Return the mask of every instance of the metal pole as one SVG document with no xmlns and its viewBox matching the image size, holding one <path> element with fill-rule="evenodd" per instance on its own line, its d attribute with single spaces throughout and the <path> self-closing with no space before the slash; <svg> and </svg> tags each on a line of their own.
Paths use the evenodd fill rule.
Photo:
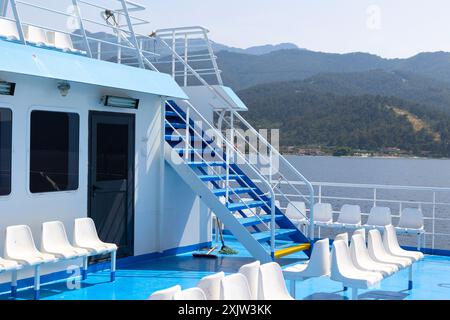
<svg viewBox="0 0 450 320">
<path fill-rule="evenodd" d="M 144 68 L 144 65 L 141 51 L 139 47 L 137 39 L 132 23 L 131 18 L 130 19 L 128 8 L 125 0 L 121 0 L 122 5 L 124 14 L 126 18 L 128 27 L 131 34 L 132 43 L 136 49 L 138 61 L 141 68 Z"/>
<path fill-rule="evenodd" d="M 189 155 L 190 137 L 190 129 L 189 131 L 190 125 L 190 106 L 188 106 L 186 112 L 186 128 L 185 153 L 185 160 L 188 161 L 189 159 Z"/>
<path fill-rule="evenodd" d="M 436 212 L 436 192 L 433 192 L 433 200 L 432 221 L 432 250 L 436 249 L 435 248 L 435 230 Z M 423 246 L 424 248 L 426 245 L 426 243 L 424 243 Z"/>
<path fill-rule="evenodd" d="M 377 190 L 378 189 L 374 188 L 374 199 L 373 197 L 374 201 L 374 207 L 378 206 L 377 205 Z"/>
<path fill-rule="evenodd" d="M 185 61 L 186 63 L 184 69 L 184 86 L 186 87 L 188 83 L 188 70 L 186 65 L 188 64 L 188 36 L 186 33 L 185 38 L 185 51 L 184 53 L 185 57 Z"/>
<path fill-rule="evenodd" d="M 72 0 L 73 5 L 77 16 L 78 17 L 80 30 L 82 34 L 88 56 L 92 58 L 93 57 L 91 49 L 89 43 L 84 25 L 83 19 L 82 19 L 80 10 L 78 4 L 77 0 Z"/>
<path fill-rule="evenodd" d="M 17 7 L 15 0 L 10 0 L 11 2 L 11 7 L 13 14 L 15 18 L 16 26 L 19 34 L 20 40 L 23 44 L 26 44 L 26 42 L 22 24 L 21 21 L 20 16 L 18 12 Z"/>
<path fill-rule="evenodd" d="M 175 80 L 176 77 L 176 59 L 175 55 L 176 51 L 176 34 L 174 30 L 172 33 L 172 52 L 173 50 L 172 57 L 172 75 Z"/>
<path fill-rule="evenodd" d="M 0 10 L 1 10 L 0 12 L 1 16 L 5 17 L 7 13 L 8 5 L 8 0 L 0 0 Z"/>
</svg>

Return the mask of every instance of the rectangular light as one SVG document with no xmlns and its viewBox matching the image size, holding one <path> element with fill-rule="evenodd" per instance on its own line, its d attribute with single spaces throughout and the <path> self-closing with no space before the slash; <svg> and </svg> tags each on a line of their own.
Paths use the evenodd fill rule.
<svg viewBox="0 0 450 320">
<path fill-rule="evenodd" d="M 105 96 L 104 100 L 104 104 L 105 106 L 121 108 L 138 109 L 139 103 L 139 99 L 127 98 L 118 97 L 110 96 Z"/>
<path fill-rule="evenodd" d="M 16 85 L 17 84 L 8 82 L 0 81 L 0 95 L 8 95 L 13 96 L 15 91 L 15 87 Z"/>
</svg>

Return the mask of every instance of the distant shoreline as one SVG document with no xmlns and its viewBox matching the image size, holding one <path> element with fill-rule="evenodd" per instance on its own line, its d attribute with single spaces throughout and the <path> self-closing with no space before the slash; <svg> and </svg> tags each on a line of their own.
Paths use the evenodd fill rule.
<svg viewBox="0 0 450 320">
<path fill-rule="evenodd" d="M 403 155 L 378 154 L 370 155 L 360 155 L 356 154 L 352 155 L 346 155 L 338 156 L 331 153 L 327 153 L 323 152 L 319 153 L 302 153 L 284 152 L 280 152 L 285 156 L 295 156 L 318 157 L 324 157 L 343 158 L 347 158 L 370 159 L 393 159 L 391 160 L 399 159 L 422 160 L 450 160 L 450 157 L 429 157 L 425 156 Z"/>
</svg>

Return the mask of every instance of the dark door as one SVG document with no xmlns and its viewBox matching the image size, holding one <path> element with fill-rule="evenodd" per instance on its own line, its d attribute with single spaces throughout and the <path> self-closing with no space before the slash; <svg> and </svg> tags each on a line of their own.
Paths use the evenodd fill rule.
<svg viewBox="0 0 450 320">
<path fill-rule="evenodd" d="M 119 245 L 118 257 L 133 256 L 134 242 L 134 162 L 135 120 L 134 115 L 126 114 L 98 112 L 90 112 L 90 161 L 89 170 L 89 215 L 95 222 L 100 239 L 107 242 Z"/>
</svg>

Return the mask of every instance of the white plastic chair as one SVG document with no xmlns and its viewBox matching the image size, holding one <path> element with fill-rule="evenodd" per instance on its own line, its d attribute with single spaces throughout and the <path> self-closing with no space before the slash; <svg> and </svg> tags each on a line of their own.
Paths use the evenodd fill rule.
<svg viewBox="0 0 450 320">
<path fill-rule="evenodd" d="M 9 260 L 13 260 L 25 266 L 23 267 L 34 267 L 35 274 L 34 275 L 34 296 L 37 301 L 40 295 L 40 267 L 42 264 L 58 262 L 58 259 L 53 255 L 39 252 L 36 247 L 30 227 L 23 225 L 18 225 L 16 226 L 10 226 L 6 228 L 5 251 L 5 257 Z"/>
<path fill-rule="evenodd" d="M 259 289 L 258 300 L 294 300 L 287 290 L 286 284 L 281 267 L 277 263 L 271 262 L 260 266 L 259 279 Z"/>
<path fill-rule="evenodd" d="M 202 289 L 205 295 L 207 300 L 220 300 L 220 285 L 221 281 L 225 276 L 224 272 L 221 272 L 202 278 L 197 285 L 198 288 Z"/>
<path fill-rule="evenodd" d="M 93 256 L 107 254 L 109 253 L 111 256 L 111 281 L 115 281 L 116 261 L 116 254 L 118 248 L 116 244 L 106 243 L 100 240 L 97 233 L 94 221 L 90 218 L 80 218 L 75 220 L 74 226 L 73 239 L 73 244 L 75 247 L 85 249 L 89 252 L 88 256 Z M 87 279 L 87 258 L 85 263 L 83 267 L 83 279 Z"/>
<path fill-rule="evenodd" d="M 386 264 L 377 262 L 373 260 L 370 256 L 364 239 L 361 234 L 353 234 L 350 249 L 351 257 L 354 265 L 359 269 L 365 271 L 369 271 L 378 272 L 382 273 L 385 278 L 392 275 L 399 270 L 397 266 L 393 264 Z"/>
<path fill-rule="evenodd" d="M 206 297 L 205 293 L 199 288 L 192 288 L 177 292 L 173 295 L 173 300 L 187 301 L 191 300 L 192 301 L 199 300 L 197 301 L 202 301 L 207 300 Z"/>
<path fill-rule="evenodd" d="M 423 253 L 419 252 L 407 251 L 401 248 L 399 244 L 395 228 L 391 225 L 385 227 L 385 231 L 383 235 L 383 242 L 387 252 L 392 255 L 411 259 L 415 262 L 421 261 L 424 257 Z"/>
<path fill-rule="evenodd" d="M 1 258 L 0 259 L 0 273 L 7 272 L 11 272 L 11 297 L 16 298 L 17 292 L 17 272 L 23 268 L 23 266 L 16 261 L 8 260 Z"/>
<path fill-rule="evenodd" d="M 305 202 L 293 201 L 288 204 L 286 211 L 286 217 L 298 228 L 304 227 L 308 224 L 308 220 L 306 218 L 306 207 Z"/>
<path fill-rule="evenodd" d="M 364 227 L 373 228 L 383 228 L 388 225 L 392 224 L 391 209 L 387 207 L 373 207 L 371 210 L 367 223 Z"/>
<path fill-rule="evenodd" d="M 173 300 L 174 295 L 179 292 L 181 291 L 181 286 L 177 285 L 176 286 L 166 289 L 155 292 L 147 299 L 150 300 L 157 301 L 168 300 Z"/>
<path fill-rule="evenodd" d="M 259 277 L 260 261 L 255 261 L 255 262 L 243 266 L 239 269 L 239 273 L 244 275 L 246 277 L 251 293 L 251 300 L 258 300 Z"/>
<path fill-rule="evenodd" d="M 395 265 L 400 269 L 405 268 L 412 265 L 412 261 L 411 259 L 394 256 L 388 253 L 385 248 L 383 244 L 382 238 L 379 230 L 374 229 L 369 231 L 368 238 L 368 248 L 370 257 L 377 262 L 387 264 L 391 264 Z"/>
<path fill-rule="evenodd" d="M 73 247 L 70 243 L 67 236 L 65 228 L 63 223 L 59 221 L 54 221 L 52 222 L 46 222 L 42 224 L 42 229 L 41 250 L 46 253 L 51 254 L 55 256 L 60 259 L 68 259 L 66 260 L 75 259 L 81 257 L 87 257 L 88 253 L 87 249 L 77 248 Z"/>
<path fill-rule="evenodd" d="M 320 277 L 329 276 L 331 272 L 331 265 L 329 243 L 329 239 L 322 239 L 314 244 L 311 256 L 309 262 L 303 264 L 299 264 L 286 268 L 283 273 L 286 280 L 290 280 L 291 286 L 290 294 L 295 298 L 296 294 L 296 281 L 301 281 L 306 280 L 312 278 L 316 278 Z"/>
<path fill-rule="evenodd" d="M 50 46 L 50 44 L 48 40 L 47 35 L 45 30 L 41 28 L 29 25 L 30 26 L 24 26 L 24 30 L 26 41 L 36 45 L 39 46 Z"/>
<path fill-rule="evenodd" d="M 321 235 L 321 228 L 324 227 L 332 227 L 333 225 L 333 209 L 331 204 L 327 203 L 318 203 L 314 205 L 314 222 L 315 224 L 318 228 L 318 236 L 320 239 Z"/>
<path fill-rule="evenodd" d="M 16 23 L 12 21 L 6 19 L 0 18 L 0 37 L 4 38 L 11 41 L 18 41 L 20 38 Z"/>
<path fill-rule="evenodd" d="M 344 287 L 352 288 L 352 299 L 355 300 L 358 298 L 358 289 L 368 289 L 373 288 L 379 284 L 383 278 L 382 274 L 377 272 L 363 271 L 359 270 L 353 263 L 349 251 L 347 244 L 342 240 L 338 240 L 333 243 L 331 270 L 331 279 L 334 281 L 341 282 Z"/>
<path fill-rule="evenodd" d="M 366 229 L 362 228 L 360 229 L 358 229 L 354 231 L 353 235 L 361 235 L 365 244 L 367 242 L 366 233 Z"/>
<path fill-rule="evenodd" d="M 399 222 L 398 226 L 396 228 L 397 232 L 408 234 L 416 234 L 418 239 L 417 243 L 418 243 L 417 247 L 420 251 L 422 244 L 422 238 L 425 234 L 424 223 L 424 217 L 421 209 L 415 208 L 405 208 L 402 212 Z"/>
<path fill-rule="evenodd" d="M 336 241 L 343 240 L 347 245 L 348 247 L 349 243 L 349 237 L 348 233 L 341 233 L 336 236 L 334 241 Z"/>
<path fill-rule="evenodd" d="M 356 205 L 349 205 L 347 204 L 342 207 L 337 221 L 334 226 L 345 228 L 349 228 L 351 229 L 355 228 L 359 228 L 361 225 L 361 210 L 360 206 Z"/>
<path fill-rule="evenodd" d="M 252 300 L 252 296 L 247 279 L 243 274 L 238 273 L 234 274 L 224 277 L 221 281 L 220 290 L 220 300 L 228 300 L 247 301 Z"/>
</svg>

